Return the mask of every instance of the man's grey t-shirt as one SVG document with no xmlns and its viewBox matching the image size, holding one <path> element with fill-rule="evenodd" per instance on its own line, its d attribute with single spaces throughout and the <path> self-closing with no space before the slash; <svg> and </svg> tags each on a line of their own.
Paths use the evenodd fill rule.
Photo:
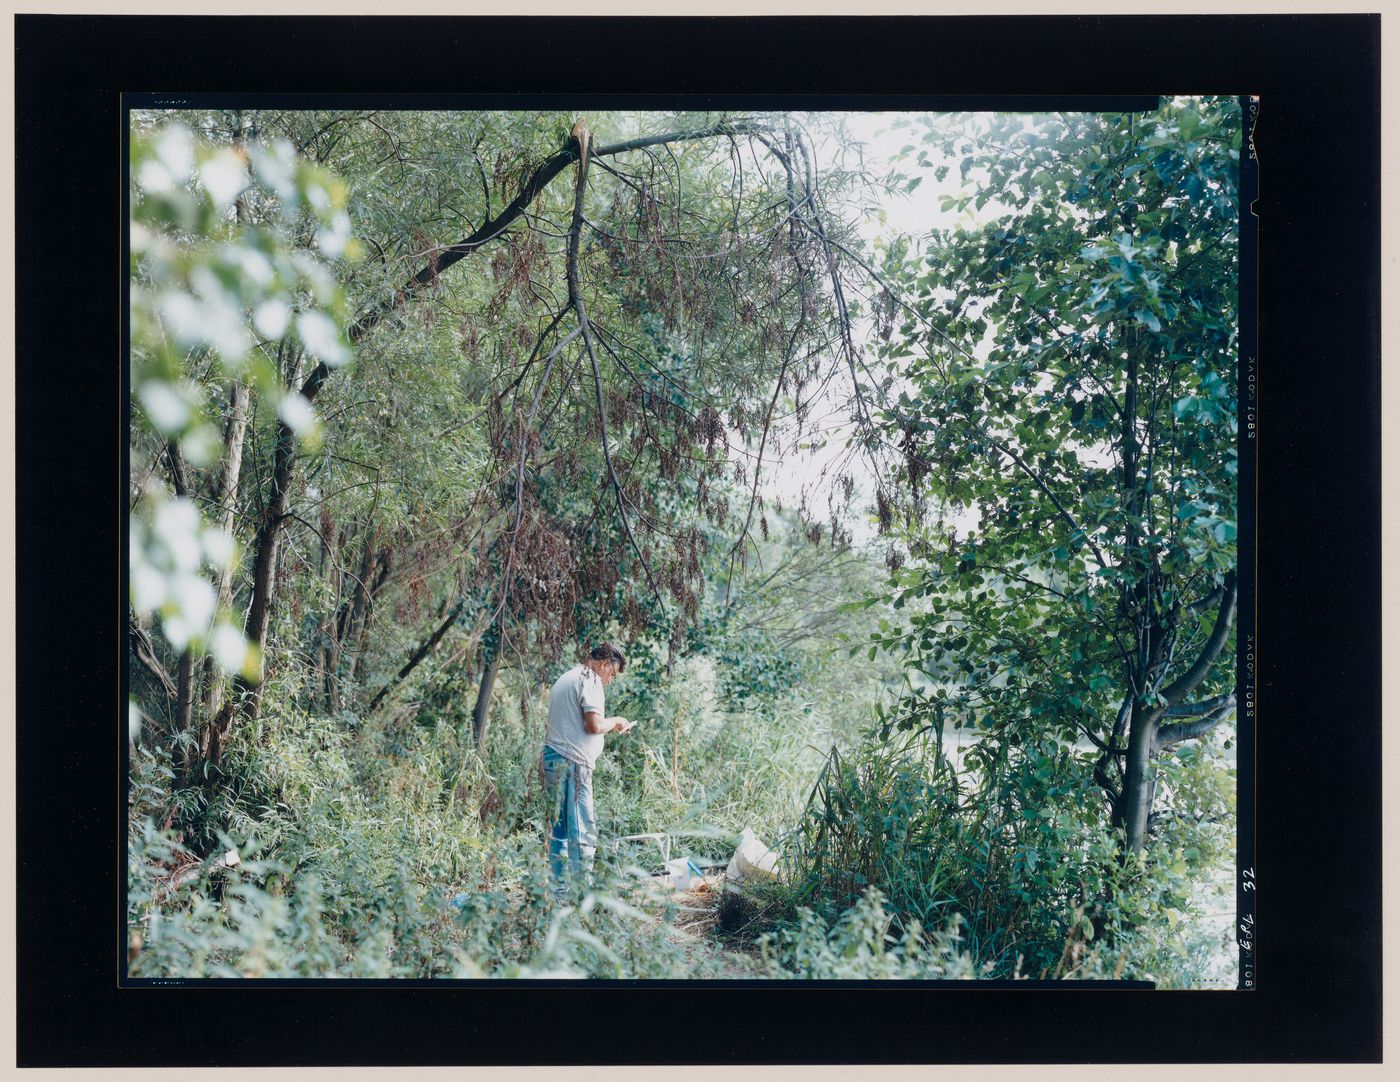
<svg viewBox="0 0 1400 1082">
<path fill-rule="evenodd" d="M 591 668 L 581 664 L 570 669 L 555 682 L 550 693 L 549 723 L 546 744 L 570 760 L 584 765 L 592 770 L 604 745 L 604 733 L 590 733 L 585 729 L 583 716 L 586 711 L 604 715 L 604 690 L 601 679 Z"/>
</svg>

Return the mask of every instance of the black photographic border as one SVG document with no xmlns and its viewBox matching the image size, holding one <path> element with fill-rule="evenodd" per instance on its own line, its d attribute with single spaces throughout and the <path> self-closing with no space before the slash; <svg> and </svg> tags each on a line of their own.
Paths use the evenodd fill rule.
<svg viewBox="0 0 1400 1082">
<path fill-rule="evenodd" d="M 1380 1055 L 1379 19 L 1378 15 L 664 19 L 59 16 L 16 16 L 17 771 L 19 1064 L 26 1066 L 668 1063 L 680 1034 L 724 1033 L 721 1051 L 697 1053 L 697 1063 L 1376 1061 Z M 1255 380 L 1240 387 L 1259 441 L 1259 505 L 1241 504 L 1241 581 L 1261 588 L 1241 602 L 1240 641 L 1250 634 L 1239 760 L 1255 763 L 1256 800 L 1239 802 L 1241 838 L 1258 829 L 1248 897 L 1256 988 L 1248 992 L 1160 992 L 1135 989 L 735 983 L 588 982 L 589 1011 L 570 1010 L 580 986 L 436 985 L 425 982 L 185 982 L 181 988 L 119 988 L 122 792 L 115 769 L 124 694 L 125 388 L 119 379 L 125 299 L 122 136 L 131 95 L 310 95 L 327 104 L 380 92 L 397 104 L 505 107 L 525 87 L 567 109 L 679 99 L 821 108 L 968 108 L 970 97 L 1000 109 L 1168 92 L 1258 95 L 1258 263 L 1251 268 L 1243 232 L 1241 291 L 1252 281 L 1260 300 Z M 649 1020 L 616 1042 L 586 1016 L 601 1007 Z M 1245 741 L 1256 693 L 1266 739 Z"/>
</svg>

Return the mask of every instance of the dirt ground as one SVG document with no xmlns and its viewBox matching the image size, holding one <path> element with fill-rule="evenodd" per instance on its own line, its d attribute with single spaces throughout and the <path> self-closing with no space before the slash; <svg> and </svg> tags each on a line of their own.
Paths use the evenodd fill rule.
<svg viewBox="0 0 1400 1082">
<path fill-rule="evenodd" d="M 716 934 L 718 908 L 724 887 L 724 871 L 720 870 L 703 877 L 702 881 L 690 890 L 676 891 L 668 885 L 663 875 L 653 879 L 653 888 L 660 899 L 672 901 L 677 907 L 670 934 L 673 941 L 681 944 L 688 957 L 694 957 L 698 964 L 703 957 L 711 961 L 718 957 L 725 979 L 752 979 L 758 975 L 757 959 L 745 952 L 726 945 Z"/>
</svg>

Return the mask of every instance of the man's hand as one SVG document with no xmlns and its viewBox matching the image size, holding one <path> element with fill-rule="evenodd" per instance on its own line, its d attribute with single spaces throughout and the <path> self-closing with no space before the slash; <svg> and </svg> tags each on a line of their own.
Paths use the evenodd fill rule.
<svg viewBox="0 0 1400 1082">
<path fill-rule="evenodd" d="M 635 727 L 635 723 L 630 721 L 625 718 L 620 716 L 607 719 L 613 723 L 613 731 L 621 733 L 626 733 Z"/>
</svg>

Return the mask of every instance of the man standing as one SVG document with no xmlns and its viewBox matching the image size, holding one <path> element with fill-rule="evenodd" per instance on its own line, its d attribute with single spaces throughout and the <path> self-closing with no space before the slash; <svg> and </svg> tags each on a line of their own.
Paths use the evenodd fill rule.
<svg viewBox="0 0 1400 1082">
<path fill-rule="evenodd" d="M 551 875 L 556 895 L 563 898 L 566 866 L 575 878 L 586 876 L 593 864 L 597 841 L 592 789 L 592 771 L 604 745 L 605 733 L 627 733 L 635 724 L 622 717 L 605 717 L 604 687 L 626 667 L 624 652 L 609 642 L 596 646 L 582 664 L 572 667 L 557 680 L 551 689 L 548 731 L 543 756 L 545 780 L 553 816 L 549 846 Z"/>
</svg>

